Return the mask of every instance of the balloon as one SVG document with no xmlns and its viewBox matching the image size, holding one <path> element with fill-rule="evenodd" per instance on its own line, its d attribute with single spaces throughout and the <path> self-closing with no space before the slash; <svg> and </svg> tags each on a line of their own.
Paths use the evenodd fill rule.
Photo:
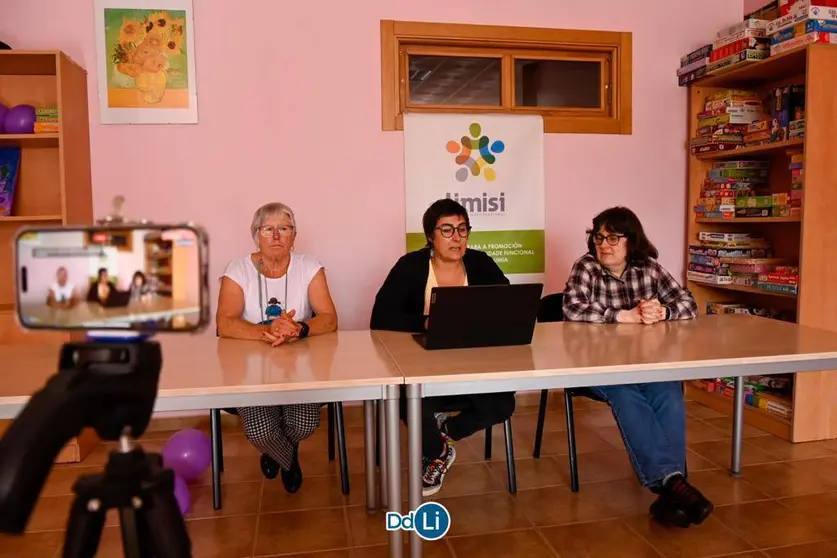
<svg viewBox="0 0 837 558">
<path fill-rule="evenodd" d="M 172 470 L 186 481 L 197 479 L 207 470 L 211 463 L 211 442 L 208 436 L 200 430 L 194 429 L 184 429 L 174 434 L 163 446 L 162 453 L 164 465 Z"/>
<path fill-rule="evenodd" d="M 175 475 L 174 482 L 174 494 L 178 504 L 181 514 L 184 515 L 190 511 L 191 495 L 187 484 L 185 480 L 179 476 Z"/>
<path fill-rule="evenodd" d="M 1 104 L 0 105 L 0 134 L 4 133 L 5 127 L 4 123 L 5 117 L 8 111 L 7 107 Z"/>
<path fill-rule="evenodd" d="M 4 118 L 4 131 L 8 134 L 29 134 L 34 133 L 34 127 L 36 120 L 36 112 L 35 107 L 31 105 L 22 104 L 14 107 L 8 110 Z"/>
</svg>

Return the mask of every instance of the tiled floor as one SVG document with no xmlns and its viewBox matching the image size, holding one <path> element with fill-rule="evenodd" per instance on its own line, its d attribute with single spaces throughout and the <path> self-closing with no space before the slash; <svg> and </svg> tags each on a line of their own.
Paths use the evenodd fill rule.
<svg viewBox="0 0 837 558">
<path fill-rule="evenodd" d="M 609 410 L 599 404 L 579 401 L 576 417 L 582 487 L 577 495 L 569 491 L 564 422 L 560 408 L 549 411 L 542 458 L 530 458 L 537 408 L 519 408 L 513 421 L 517 456 L 518 494 L 512 497 L 507 491 L 501 427 L 495 427 L 494 459 L 486 463 L 482 456 L 482 434 L 457 444 L 458 459 L 438 497 L 452 513 L 452 529 L 442 542 L 425 544 L 425 557 L 482 557 L 699 557 L 720 556 L 793 558 L 837 556 L 837 441 L 792 445 L 752 428 L 745 429 L 744 477 L 736 481 L 726 473 L 730 451 L 729 418 L 688 402 L 689 476 L 717 505 L 715 514 L 701 526 L 685 530 L 662 528 L 647 518 L 647 508 L 653 498 L 636 483 Z M 362 423 L 359 408 L 347 409 L 351 495 L 341 496 L 337 465 L 327 461 L 325 429 L 302 445 L 301 460 L 306 477 L 300 493 L 289 497 L 279 481 L 263 481 L 258 466 L 258 455 L 235 429 L 225 432 L 224 509 L 213 511 L 208 476 L 192 486 L 192 509 L 187 522 L 195 557 L 238 558 L 256 556 L 287 556 L 312 558 L 387 557 L 383 514 L 367 515 L 365 507 Z M 59 557 L 72 483 L 79 474 L 98 471 L 106 458 L 108 448 L 102 445 L 80 465 L 56 468 L 31 519 L 30 532 L 22 538 L 0 537 L 0 558 Z M 106 528 L 98 556 L 122 556 L 119 529 L 113 519 Z M 157 452 L 169 433 L 153 433 L 145 438 L 145 449 Z"/>
</svg>

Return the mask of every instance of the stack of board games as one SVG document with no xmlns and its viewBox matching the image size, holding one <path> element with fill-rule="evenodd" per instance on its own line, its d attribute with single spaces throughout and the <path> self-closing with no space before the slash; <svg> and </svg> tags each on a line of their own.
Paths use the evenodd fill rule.
<svg viewBox="0 0 837 558">
<path fill-rule="evenodd" d="M 772 246 L 762 237 L 751 233 L 736 233 L 703 231 L 698 233 L 698 243 L 688 246 L 689 258 L 687 280 L 714 285 L 735 285 L 752 288 L 758 280 L 758 273 L 772 271 L 775 265 L 784 263 L 780 260 L 774 259 Z"/>
<path fill-rule="evenodd" d="M 770 52 L 770 39 L 766 35 L 767 21 L 750 19 L 732 27 L 721 30 L 718 37 L 713 43 L 707 70 L 707 74 L 712 74 L 724 69 L 738 66 L 750 62 L 767 58 Z"/>
<path fill-rule="evenodd" d="M 732 160 L 715 162 L 708 171 L 694 209 L 695 218 L 726 219 L 770 216 L 775 196 L 768 191 L 769 161 L 759 160 Z M 778 198 L 776 202 L 787 201 Z"/>
<path fill-rule="evenodd" d="M 770 55 L 774 56 L 810 44 L 818 42 L 829 43 L 837 43 L 837 0 L 797 0 L 784 9 L 782 15 L 778 18 L 771 21 L 766 28 L 766 33 L 770 41 Z"/>
<path fill-rule="evenodd" d="M 805 91 L 805 84 L 790 84 L 777 87 L 770 90 L 764 103 L 765 113 L 762 119 L 748 124 L 744 132 L 743 140 L 744 146 L 751 146 L 793 139 L 800 139 L 804 137 Z"/>
<path fill-rule="evenodd" d="M 698 114 L 697 135 L 690 140 L 690 151 L 692 155 L 718 151 L 730 150 L 743 146 L 747 125 L 754 122 L 764 120 L 766 116 L 762 100 L 754 91 L 734 90 L 725 90 L 707 96 L 703 111 Z"/>
<path fill-rule="evenodd" d="M 796 296 L 798 292 L 799 278 L 799 270 L 797 266 L 777 265 L 770 271 L 759 273 L 756 282 L 755 286 L 759 289 L 767 292 L 781 294 Z"/>
<path fill-rule="evenodd" d="M 801 217 L 804 197 L 804 153 L 800 150 L 788 152 L 790 160 L 789 167 L 791 171 L 791 182 L 790 201 L 788 211 L 788 216 Z"/>
<path fill-rule="evenodd" d="M 749 315 L 796 323 L 796 318 L 793 312 L 771 308 L 765 308 L 751 305 L 736 303 L 712 302 L 707 302 L 706 307 L 706 315 L 727 314 L 740 314 Z"/>
<path fill-rule="evenodd" d="M 745 404 L 788 419 L 792 418 L 793 375 L 764 375 L 762 376 L 750 376 L 744 378 L 744 396 Z M 692 382 L 694 386 L 705 391 L 732 398 L 735 394 L 734 378 L 724 378 L 706 380 L 696 380 Z"/>
<path fill-rule="evenodd" d="M 43 133 L 55 133 L 59 132 L 59 117 L 57 107 L 53 106 L 49 107 L 40 107 L 36 108 L 36 121 L 34 125 L 34 133 L 38 134 Z"/>
<path fill-rule="evenodd" d="M 712 49 L 712 44 L 701 46 L 701 47 L 682 57 L 680 65 L 677 71 L 678 81 L 679 86 L 686 86 L 690 83 L 704 76 L 707 70 L 707 66 Z"/>
</svg>

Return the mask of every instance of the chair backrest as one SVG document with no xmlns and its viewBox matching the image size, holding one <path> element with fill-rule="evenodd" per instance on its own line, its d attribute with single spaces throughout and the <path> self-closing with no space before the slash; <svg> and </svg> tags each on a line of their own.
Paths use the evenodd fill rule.
<svg viewBox="0 0 837 558">
<path fill-rule="evenodd" d="M 564 320 L 563 310 L 562 306 L 563 302 L 563 293 L 556 293 L 545 296 L 541 299 L 538 312 L 537 321 L 540 322 L 556 322 Z"/>
</svg>

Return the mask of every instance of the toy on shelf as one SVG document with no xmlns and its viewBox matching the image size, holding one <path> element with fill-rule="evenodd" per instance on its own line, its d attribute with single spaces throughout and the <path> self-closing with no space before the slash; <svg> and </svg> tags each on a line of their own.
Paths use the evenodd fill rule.
<svg viewBox="0 0 837 558">
<path fill-rule="evenodd" d="M 804 155 L 801 150 L 787 152 L 790 158 L 789 168 L 791 171 L 791 186 L 789 206 L 789 216 L 801 216 L 802 212 L 804 195 Z"/>
<path fill-rule="evenodd" d="M 22 104 L 13 107 L 8 110 L 4 119 L 4 133 L 9 134 L 29 134 L 34 133 L 34 127 L 36 119 L 36 110 L 34 106 L 26 104 Z"/>
<path fill-rule="evenodd" d="M 780 195 L 770 193 L 768 181 L 770 162 L 759 160 L 733 160 L 716 162 L 708 171 L 694 208 L 695 218 L 722 219 L 765 217 L 772 216 L 772 206 L 789 203 Z"/>
<path fill-rule="evenodd" d="M 770 54 L 774 56 L 815 42 L 832 43 L 837 42 L 837 0 L 798 0 L 789 2 L 781 7 L 781 16 L 771 21 L 766 28 L 766 33 L 770 40 Z"/>
<path fill-rule="evenodd" d="M 0 151 L 0 217 L 7 217 L 11 216 L 14 199 L 15 189 L 20 165 L 21 151 L 19 148 L 2 148 Z"/>
<path fill-rule="evenodd" d="M 792 398 L 793 388 L 793 375 L 764 376 L 750 376 L 744 378 L 744 399 L 746 405 L 777 415 L 789 420 L 792 418 L 793 410 Z M 735 396 L 734 378 L 716 378 L 709 380 L 694 380 L 691 385 L 702 390 L 731 398 Z"/>
<path fill-rule="evenodd" d="M 713 285 L 729 285 L 752 288 L 767 292 L 796 296 L 799 282 L 799 268 L 773 256 L 773 248 L 767 240 L 757 234 L 747 233 L 699 232 L 698 244 L 689 246 L 689 260 L 687 278 L 692 281 Z"/>
<path fill-rule="evenodd" d="M 717 151 L 731 150 L 743 146 L 747 125 L 765 119 L 765 112 L 762 99 L 756 92 L 747 90 L 735 90 L 731 89 L 708 95 L 703 106 L 704 110 L 697 115 L 697 135 L 690 140 L 690 151 L 693 155 Z"/>
<path fill-rule="evenodd" d="M 680 66 L 677 71 L 678 80 L 679 86 L 686 86 L 690 83 L 706 75 L 707 67 L 712 50 L 712 44 L 707 44 L 682 57 Z"/>
<path fill-rule="evenodd" d="M 751 62 L 766 59 L 770 54 L 770 40 L 766 35 L 767 21 L 750 19 L 730 28 L 725 28 L 722 32 L 731 31 L 726 34 L 717 38 L 714 42 L 707 69 L 707 74 L 712 74 L 733 67 Z"/>
<path fill-rule="evenodd" d="M 34 133 L 57 133 L 59 130 L 59 117 L 57 107 L 40 107 L 36 109 L 36 121 L 34 125 Z"/>
</svg>

